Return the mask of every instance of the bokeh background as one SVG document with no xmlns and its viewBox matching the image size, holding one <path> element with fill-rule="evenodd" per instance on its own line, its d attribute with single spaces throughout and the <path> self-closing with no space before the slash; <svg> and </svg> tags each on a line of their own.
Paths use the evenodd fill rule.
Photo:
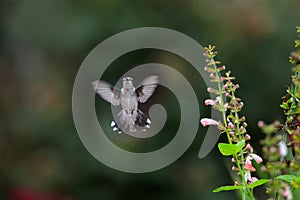
<svg viewBox="0 0 300 200">
<path fill-rule="evenodd" d="M 211 191 L 216 187 L 232 183 L 229 161 L 221 156 L 216 147 L 205 159 L 198 159 L 197 155 L 205 132 L 204 128 L 200 127 L 196 138 L 192 145 L 182 157 L 171 165 L 158 171 L 144 174 L 128 174 L 108 168 L 91 156 L 80 141 L 73 123 L 71 108 L 72 87 L 77 71 L 85 57 L 95 46 L 110 36 L 132 28 L 148 26 L 164 27 L 179 31 L 191 37 L 203 45 L 213 44 L 217 46 L 219 54 L 218 58 L 232 71 L 241 87 L 238 93 L 245 103 L 242 114 L 246 115 L 253 143 L 258 154 L 260 151 L 259 140 L 264 137 L 257 127 L 257 121 L 262 119 L 268 123 L 276 119 L 280 120 L 284 117 L 279 107 L 283 95 L 290 82 L 291 66 L 288 62 L 288 55 L 293 49 L 296 34 L 295 27 L 300 24 L 300 5 L 298 0 L 268 0 L 264 1 L 214 0 L 210 1 L 202 0 L 145 1 L 133 0 L 129 1 L 113 0 L 59 0 L 45 1 L 30 0 L 24 1 L 2 0 L 0 8 L 0 192 L 0 199 L 17 200 L 51 200 L 112 199 L 238 199 L 238 195 L 232 191 L 214 195 Z M 105 75 L 104 79 L 113 82 L 120 78 L 122 70 L 140 64 L 154 61 L 187 70 L 186 75 L 195 85 L 199 79 L 189 74 L 187 64 L 183 60 L 169 53 L 150 50 L 141 50 L 123 56 L 114 62 Z M 147 151 L 161 146 L 170 140 L 170 136 L 157 138 L 147 145 L 141 145 L 136 141 L 131 141 L 122 136 L 118 139 L 112 134 L 111 139 L 135 151 Z M 171 111 L 179 106 L 167 90 L 159 92 L 153 99 L 158 102 L 162 97 Z M 96 108 L 106 121 L 111 120 L 111 115 L 107 112 L 108 104 L 96 97 Z M 171 118 L 162 131 L 172 134 L 176 126 L 176 118 Z M 255 189 L 256 199 L 266 199 L 263 187 Z M 198 94 L 200 103 L 209 96 L 201 87 Z M 202 118 L 209 116 L 209 110 L 200 104 Z"/>
</svg>

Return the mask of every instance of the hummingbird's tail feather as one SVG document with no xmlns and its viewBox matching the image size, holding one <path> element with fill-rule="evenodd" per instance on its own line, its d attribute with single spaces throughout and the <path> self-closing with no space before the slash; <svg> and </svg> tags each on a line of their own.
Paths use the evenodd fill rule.
<svg viewBox="0 0 300 200">
<path fill-rule="evenodd" d="M 122 112 L 121 110 L 112 122 L 111 121 L 111 126 L 113 130 L 113 131 L 117 131 L 119 134 L 125 131 L 127 127 L 127 124 L 125 118 L 126 118 L 126 114 L 123 109 Z"/>
<path fill-rule="evenodd" d="M 113 131 L 117 131 L 120 135 L 122 132 L 122 131 L 117 124 L 115 120 L 114 119 L 111 123 L 111 128 L 112 126 Z"/>
<path fill-rule="evenodd" d="M 140 110 L 138 108 L 137 113 L 137 117 L 135 123 L 137 125 L 141 127 L 151 128 L 150 127 L 151 121 L 147 115 Z"/>
<path fill-rule="evenodd" d="M 125 132 L 127 131 L 132 132 L 136 132 L 137 130 L 141 130 L 145 131 L 144 127 L 145 128 L 150 128 L 151 121 L 147 115 L 140 110 L 139 109 L 130 113 L 129 113 L 124 110 L 120 111 L 113 121 L 111 122 L 111 126 L 113 130 L 113 131 L 117 131 L 119 133 Z"/>
</svg>

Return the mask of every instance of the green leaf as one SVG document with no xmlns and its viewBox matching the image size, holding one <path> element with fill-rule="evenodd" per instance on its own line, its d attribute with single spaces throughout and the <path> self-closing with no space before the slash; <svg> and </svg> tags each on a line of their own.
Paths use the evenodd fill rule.
<svg viewBox="0 0 300 200">
<path fill-rule="evenodd" d="M 284 175 L 281 175 L 275 178 L 276 179 L 280 179 L 290 183 L 296 179 L 296 176 L 288 174 Z"/>
<path fill-rule="evenodd" d="M 269 182 L 269 179 L 262 179 L 258 180 L 249 185 L 249 188 L 252 189 L 258 186 L 265 184 L 265 183 Z"/>
<path fill-rule="evenodd" d="M 292 192 L 293 198 L 296 199 L 300 199 L 300 190 L 298 189 L 293 189 Z"/>
<path fill-rule="evenodd" d="M 300 45 L 300 40 L 296 40 L 295 43 L 295 47 L 299 47 Z"/>
<path fill-rule="evenodd" d="M 245 145 L 245 140 L 242 140 L 236 144 L 219 143 L 218 145 L 219 151 L 220 151 L 222 155 L 226 156 L 233 155 L 239 152 Z"/>
<path fill-rule="evenodd" d="M 215 189 L 212 191 L 215 193 L 223 191 L 239 190 L 243 189 L 243 186 L 241 185 L 237 185 L 239 186 L 222 186 Z M 256 187 L 264 184 L 270 181 L 268 180 L 270 179 L 260 179 L 249 185 L 249 188 L 252 189 Z"/>
<path fill-rule="evenodd" d="M 286 103 L 284 103 L 279 106 L 284 109 L 288 109 L 288 104 Z"/>
<path fill-rule="evenodd" d="M 212 191 L 215 193 L 223 191 L 238 190 L 243 189 L 243 186 L 241 185 L 237 185 L 239 186 L 222 186 L 215 189 Z"/>
</svg>

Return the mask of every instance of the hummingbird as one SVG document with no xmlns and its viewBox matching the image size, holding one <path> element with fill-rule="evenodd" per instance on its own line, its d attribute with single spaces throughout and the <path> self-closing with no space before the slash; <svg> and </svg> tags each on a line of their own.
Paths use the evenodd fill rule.
<svg viewBox="0 0 300 200">
<path fill-rule="evenodd" d="M 145 103 L 153 93 L 157 86 L 159 77 L 155 75 L 152 75 L 147 77 L 135 88 L 133 84 L 133 78 L 129 77 L 125 77 L 122 79 L 123 83 L 123 87 L 120 90 L 114 87 L 109 83 L 102 80 L 97 80 L 92 82 L 92 86 L 96 93 L 102 97 L 105 100 L 115 106 L 121 105 L 122 109 L 111 123 L 112 131 L 118 131 L 119 134 L 126 131 L 135 132 L 138 130 L 147 130 L 144 128 L 150 128 L 151 122 L 150 118 L 138 108 L 138 103 Z"/>
</svg>

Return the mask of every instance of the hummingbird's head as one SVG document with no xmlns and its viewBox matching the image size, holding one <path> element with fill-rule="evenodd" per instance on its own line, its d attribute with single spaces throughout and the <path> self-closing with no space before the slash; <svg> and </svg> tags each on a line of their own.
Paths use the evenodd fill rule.
<svg viewBox="0 0 300 200">
<path fill-rule="evenodd" d="M 131 89 L 133 86 L 133 79 L 130 77 L 126 77 L 122 79 L 123 81 L 123 88 L 127 89 Z"/>
</svg>

